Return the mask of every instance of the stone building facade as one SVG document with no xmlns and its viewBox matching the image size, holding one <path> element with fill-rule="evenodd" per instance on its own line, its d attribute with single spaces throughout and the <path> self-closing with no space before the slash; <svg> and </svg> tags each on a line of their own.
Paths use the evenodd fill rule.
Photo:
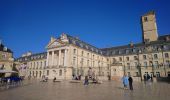
<svg viewBox="0 0 170 100">
<path fill-rule="evenodd" d="M 8 48 L 0 42 L 0 70 L 8 71 L 12 71 L 13 67 L 14 58 L 13 57 L 13 52 Z M 2 76 L 2 72 L 0 76 L 1 77 L 7 77 L 11 75 L 10 73 L 6 73 L 6 75 L 4 72 Z"/>
<path fill-rule="evenodd" d="M 40 78 L 44 75 L 52 80 L 55 76 L 58 79 L 72 79 L 73 76 L 77 76 L 79 75 L 83 76 L 88 75 L 92 75 L 97 76 L 103 79 L 107 79 L 110 77 L 113 79 L 122 77 L 126 73 L 134 77 L 141 79 L 143 78 L 143 75 L 148 74 L 151 76 L 160 77 L 170 76 L 170 35 L 158 36 L 156 23 L 155 12 L 150 12 L 141 17 L 141 24 L 142 28 L 143 40 L 141 43 L 130 43 L 127 45 L 120 46 L 108 48 L 98 48 L 87 43 L 77 38 L 64 33 L 60 35 L 60 37 L 55 38 L 51 36 L 51 39 L 46 47 L 47 52 L 36 54 L 34 54 L 16 59 L 19 63 L 25 63 L 27 66 L 27 76 L 30 76 Z"/>
</svg>

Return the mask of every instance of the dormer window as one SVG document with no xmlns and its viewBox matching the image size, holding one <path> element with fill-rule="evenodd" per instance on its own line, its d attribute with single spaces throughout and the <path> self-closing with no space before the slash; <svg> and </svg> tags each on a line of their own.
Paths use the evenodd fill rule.
<svg viewBox="0 0 170 100">
<path fill-rule="evenodd" d="M 100 54 L 102 54 L 102 51 L 100 51 Z"/>
<path fill-rule="evenodd" d="M 80 47 L 83 47 L 83 45 L 84 44 L 80 43 Z"/>
<path fill-rule="evenodd" d="M 136 49 L 132 49 L 133 53 L 136 53 Z"/>
<path fill-rule="evenodd" d="M 148 18 L 146 17 L 144 17 L 144 21 L 147 22 L 148 20 Z"/>
<path fill-rule="evenodd" d="M 96 49 L 97 54 L 98 52 L 98 50 Z"/>
<path fill-rule="evenodd" d="M 128 48 L 126 51 L 126 54 L 130 53 L 129 52 Z"/>
<path fill-rule="evenodd" d="M 92 51 L 95 49 L 91 48 Z"/>
<path fill-rule="evenodd" d="M 118 52 L 120 55 L 122 53 L 120 49 Z"/>
<path fill-rule="evenodd" d="M 7 51 L 7 47 L 5 47 L 4 46 L 3 51 Z"/>
<path fill-rule="evenodd" d="M 86 44 L 86 49 L 88 49 L 88 46 Z"/>
</svg>

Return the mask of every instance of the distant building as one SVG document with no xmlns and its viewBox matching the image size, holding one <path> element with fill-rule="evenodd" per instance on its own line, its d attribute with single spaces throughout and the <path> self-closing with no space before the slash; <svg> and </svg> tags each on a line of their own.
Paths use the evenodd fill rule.
<svg viewBox="0 0 170 100">
<path fill-rule="evenodd" d="M 13 67 L 14 58 L 13 57 L 13 52 L 8 48 L 1 43 L 3 42 L 0 42 L 0 70 L 11 71 L 12 71 Z M 7 77 L 11 75 L 10 73 L 4 74 L 2 74 L 1 72 L 0 77 Z"/>
<path fill-rule="evenodd" d="M 158 34 L 157 29 L 156 18 L 155 13 L 156 12 L 152 11 L 150 12 L 149 12 L 141 17 L 141 22 L 142 30 L 143 38 L 143 42 L 147 42 L 156 41 L 158 40 Z"/>
<path fill-rule="evenodd" d="M 51 79 L 55 77 L 59 79 L 72 79 L 72 76 L 80 76 L 91 75 L 92 72 L 94 76 L 97 76 L 103 79 L 108 79 L 109 76 L 112 79 L 121 78 L 126 72 L 129 76 L 130 75 L 139 79 L 143 79 L 143 75 L 148 74 L 154 77 L 161 77 L 170 76 L 170 35 L 158 36 L 155 14 L 154 12 L 150 12 L 145 15 L 141 17 L 142 32 L 143 36 L 143 41 L 140 43 L 134 43 L 132 42 L 127 45 L 120 46 L 108 48 L 98 48 L 87 43 L 77 38 L 64 33 L 60 37 L 54 38 L 53 36 L 46 47 L 47 52 L 35 54 L 33 54 L 16 59 L 17 62 L 23 63 L 27 66 L 26 71 L 26 76 L 30 76 L 36 78 L 42 78 L 43 75 Z"/>
</svg>

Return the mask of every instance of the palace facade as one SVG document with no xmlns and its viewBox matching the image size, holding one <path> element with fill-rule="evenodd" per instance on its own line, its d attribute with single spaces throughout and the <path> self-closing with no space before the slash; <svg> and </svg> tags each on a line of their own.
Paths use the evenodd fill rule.
<svg viewBox="0 0 170 100">
<path fill-rule="evenodd" d="M 37 78 L 42 78 L 43 75 L 51 79 L 55 77 L 58 79 L 72 79 L 73 76 L 77 76 L 79 75 L 83 76 L 88 75 L 92 75 L 97 76 L 103 79 L 107 79 L 111 77 L 111 79 L 115 79 L 123 76 L 126 72 L 127 74 L 140 79 L 143 79 L 143 75 L 148 74 L 154 77 L 165 77 L 170 76 L 170 35 L 158 36 L 156 21 L 155 12 L 151 11 L 141 17 L 142 37 L 143 41 L 140 43 L 130 43 L 127 45 L 120 46 L 108 48 L 98 48 L 87 43 L 77 38 L 64 33 L 62 33 L 58 38 L 51 37 L 50 41 L 46 47 L 47 51 L 42 53 L 34 54 L 28 53 L 19 58 L 16 59 L 15 62 L 18 62 L 18 68 L 25 66 L 25 76 L 27 77 L 29 76 Z"/>
</svg>

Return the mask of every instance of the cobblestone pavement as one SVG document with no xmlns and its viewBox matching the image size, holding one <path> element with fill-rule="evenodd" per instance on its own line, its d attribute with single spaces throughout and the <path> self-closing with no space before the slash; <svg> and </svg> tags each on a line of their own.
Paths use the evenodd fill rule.
<svg viewBox="0 0 170 100">
<path fill-rule="evenodd" d="M 149 82 L 145 84 L 136 82 L 134 84 L 134 89 L 133 91 L 129 90 L 124 90 L 122 87 L 122 83 L 120 82 L 116 82 L 110 81 L 112 82 L 104 82 L 101 84 L 90 84 L 87 86 L 85 86 L 81 83 L 69 83 L 68 81 L 58 82 L 54 83 L 50 81 L 48 82 L 43 82 L 35 81 L 33 82 L 26 82 L 22 85 L 16 87 L 0 90 L 0 100 L 170 100 L 170 84 L 166 83 L 153 83 Z"/>
</svg>

